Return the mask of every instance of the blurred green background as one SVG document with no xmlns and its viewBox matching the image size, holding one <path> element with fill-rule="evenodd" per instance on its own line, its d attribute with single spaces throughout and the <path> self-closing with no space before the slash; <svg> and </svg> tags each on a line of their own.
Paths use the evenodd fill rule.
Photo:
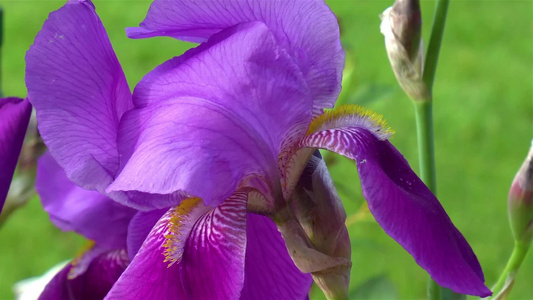
<svg viewBox="0 0 533 300">
<path fill-rule="evenodd" d="M 434 96 L 438 197 L 454 222 L 470 243 L 483 266 L 488 287 L 494 284 L 511 253 L 513 244 L 506 213 L 506 202 L 509 185 L 528 151 L 533 134 L 533 1 L 452 1 L 437 73 Z M 407 158 L 414 169 L 418 170 L 415 127 L 412 105 L 397 85 L 385 53 L 383 39 L 379 31 L 379 15 L 392 1 L 363 0 L 357 1 L 334 1 L 327 1 L 340 19 L 345 46 L 350 52 L 354 68 L 350 91 L 345 98 L 346 102 L 361 104 L 385 116 L 396 133 L 392 141 Z M 349 226 L 353 252 L 351 283 L 355 298 L 372 299 L 420 299 L 425 297 L 427 275 L 403 249 L 384 233 L 370 215 L 362 213 L 350 219 Z M 36 198 L 17 212 L 0 228 L 0 299 L 12 299 L 12 286 L 16 281 L 41 274 L 57 263 L 76 255 L 84 240 L 72 233 L 63 233 L 53 227 Z M 152 68 L 192 46 L 167 38 L 132 40 L 125 38 L 124 27 L 137 25 L 144 18 L 150 0 L 117 1 L 93 0 L 132 88 Z M 1 1 L 5 14 L 4 45 L 2 49 L 2 84 L 4 95 L 24 97 L 26 93 L 24 81 L 24 55 L 50 11 L 58 8 L 66 1 Z M 356 214 L 363 203 L 356 170 L 352 162 L 331 154 L 327 159 L 349 216 Z M 509 299 L 533 299 L 533 254 L 529 253 L 524 263 Z M 422 1 L 425 40 L 427 45 L 434 6 L 434 1 Z M 320 299 L 324 296 L 314 290 L 313 298 Z"/>
</svg>

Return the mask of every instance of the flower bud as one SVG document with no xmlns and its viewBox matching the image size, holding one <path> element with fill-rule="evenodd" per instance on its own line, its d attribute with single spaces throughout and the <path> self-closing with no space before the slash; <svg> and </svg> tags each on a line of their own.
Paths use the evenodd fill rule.
<svg viewBox="0 0 533 300">
<path fill-rule="evenodd" d="M 398 82 L 410 98 L 414 100 L 426 100 L 431 98 L 430 92 L 423 80 L 423 43 L 421 37 L 422 22 L 420 8 L 418 0 L 396 0 L 393 6 L 386 9 L 381 16 L 381 24 L 380 29 L 385 38 L 385 43 L 388 57 Z"/>
<path fill-rule="evenodd" d="M 324 264 L 324 268 L 316 269 L 311 273 L 315 281 L 325 294 L 328 299 L 338 299 L 347 298 L 351 264 L 351 244 L 345 223 L 346 215 L 343 205 L 338 195 L 327 168 L 318 150 L 314 154 L 308 162 L 295 189 L 291 203 L 292 209 L 300 225 L 309 239 L 310 245 L 314 251 L 312 257 L 308 257 L 316 268 L 318 261 L 336 262 L 332 264 Z"/>
<path fill-rule="evenodd" d="M 519 170 L 514 179 L 510 189 L 508 203 L 508 210 L 512 231 L 516 241 L 520 243 L 529 244 L 533 238 L 533 140 L 532 145 L 526 159 Z"/>
</svg>

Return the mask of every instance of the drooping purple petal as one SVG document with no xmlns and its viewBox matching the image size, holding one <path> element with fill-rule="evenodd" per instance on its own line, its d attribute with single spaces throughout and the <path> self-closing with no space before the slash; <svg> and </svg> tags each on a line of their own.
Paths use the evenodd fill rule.
<svg viewBox="0 0 533 300">
<path fill-rule="evenodd" d="M 27 99 L 11 98 L 1 98 L 0 101 L 0 212 L 1 212 L 5 201 L 21 149 L 28 124 L 31 113 L 31 106 Z"/>
<path fill-rule="evenodd" d="M 100 246 L 108 249 L 121 248 L 126 248 L 126 239 L 128 226 L 130 221 L 136 212 L 134 209 L 124 206 L 97 192 L 83 189 L 76 185 L 67 178 L 64 172 L 48 152 L 39 159 L 36 178 L 36 190 L 40 196 L 43 207 L 48 213 L 52 222 L 62 230 L 73 231 L 83 235 L 87 238 L 93 240 Z"/>
<path fill-rule="evenodd" d="M 141 38 L 157 36 L 169 36 L 186 41 L 203 42 L 213 35 L 226 28 L 245 22 L 259 21 L 265 23 L 273 33 L 277 40 L 301 69 L 312 91 L 315 112 L 319 112 L 324 108 L 332 108 L 339 93 L 344 59 L 344 52 L 340 44 L 339 27 L 335 16 L 323 0 L 275 1 L 238 0 L 234 1 L 223 0 L 207 1 L 181 0 L 172 1 L 160 0 L 154 0 L 144 21 L 140 24 L 141 28 L 130 28 L 126 31 L 131 38 Z"/>
<path fill-rule="evenodd" d="M 70 0 L 67 4 L 51 14 L 36 37 L 26 56 L 26 81 L 29 98 L 36 109 L 40 133 L 55 159 L 65 170 L 69 178 L 83 188 L 103 191 L 111 181 L 119 165 L 116 141 L 119 120 L 124 112 L 132 107 L 131 94 L 124 75 L 102 24 L 94 9 L 94 5 L 88 0 Z"/>
<path fill-rule="evenodd" d="M 70 274 L 73 266 L 71 262 L 55 276 L 46 287 L 40 296 L 38 300 L 86 300 L 103 299 L 116 281 L 125 269 L 128 264 L 128 257 L 125 250 L 112 250 L 99 255 L 89 262 L 86 271 L 73 278 Z"/>
<path fill-rule="evenodd" d="M 258 175 L 274 182 L 279 182 L 277 166 L 278 156 L 284 136 L 303 136 L 311 116 L 311 104 L 307 87 L 298 70 L 262 23 L 246 23 L 219 33 L 213 40 L 188 54 L 186 59 L 178 58 L 164 64 L 146 76 L 134 92 L 135 102 L 140 106 L 124 115 L 120 125 L 119 144 L 121 156 L 127 162 L 107 192 L 136 190 L 135 191 L 160 194 L 167 194 L 180 191 L 202 198 L 207 205 L 216 205 L 231 195 L 238 185 L 250 175 Z M 134 203 L 130 205 L 160 208 L 165 207 L 156 201 L 148 203 Z"/>
<path fill-rule="evenodd" d="M 241 295 L 241 300 L 280 299 L 306 299 L 312 283 L 312 278 L 310 274 L 305 274 L 299 271 L 290 257 L 286 246 L 277 228 L 272 220 L 264 216 L 249 213 L 247 217 L 247 239 L 245 265 L 245 275 L 244 286 Z"/>
<path fill-rule="evenodd" d="M 106 299 L 234 299 L 238 299 L 243 285 L 246 238 L 246 193 L 236 193 L 220 206 L 214 209 L 204 206 L 201 200 L 193 198 L 183 201 L 179 207 L 172 208 L 162 217 L 149 234 L 143 245 L 129 266 L 117 282 Z"/>
<path fill-rule="evenodd" d="M 308 136 L 299 145 L 303 147 L 323 148 L 343 155 L 356 161 L 364 196 L 374 217 L 384 230 L 410 253 L 418 264 L 427 271 L 439 285 L 450 288 L 456 292 L 484 297 L 492 294 L 484 284 L 484 277 L 479 262 L 467 241 L 455 227 L 437 199 L 412 170 L 405 159 L 387 139 L 381 139 L 384 132 L 378 121 L 373 123 L 371 114 L 362 114 L 329 120 L 321 129 Z M 337 129 L 332 125 L 342 125 Z"/>
</svg>

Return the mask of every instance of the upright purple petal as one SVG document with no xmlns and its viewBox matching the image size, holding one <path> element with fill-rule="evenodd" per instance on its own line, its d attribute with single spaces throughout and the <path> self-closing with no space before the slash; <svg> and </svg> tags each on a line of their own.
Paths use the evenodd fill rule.
<svg viewBox="0 0 533 300">
<path fill-rule="evenodd" d="M 164 64 L 145 77 L 135 90 L 135 102 L 140 106 L 124 115 L 120 126 L 119 145 L 121 156 L 126 163 L 108 191 L 135 191 L 159 194 L 168 194 L 180 191 L 202 198 L 207 205 L 216 205 L 229 196 L 248 176 L 259 175 L 273 183 L 279 182 L 277 166 L 278 156 L 284 136 L 303 136 L 310 118 L 311 104 L 307 87 L 299 71 L 276 42 L 264 24 L 255 22 L 243 24 L 224 31 L 214 37 L 212 42 L 201 46 L 186 55 L 186 59 L 176 58 Z M 148 203 L 128 203 L 137 207 L 159 208 L 166 207 L 155 201 Z"/>
<path fill-rule="evenodd" d="M 27 99 L 11 98 L 1 98 L 0 101 L 0 212 L 1 212 L 5 201 L 21 149 L 31 113 L 31 106 Z"/>
<path fill-rule="evenodd" d="M 128 226 L 130 221 L 136 212 L 134 209 L 122 205 L 95 191 L 88 191 L 77 186 L 66 177 L 65 173 L 48 152 L 39 159 L 36 180 L 36 189 L 40 197 L 43 206 L 50 216 L 51 220 L 55 225 L 63 230 L 72 230 L 96 242 L 99 246 L 110 249 L 119 248 L 126 248 L 126 239 Z"/>
<path fill-rule="evenodd" d="M 40 132 L 52 155 L 65 170 L 69 178 L 83 188 L 103 191 L 111 181 L 119 166 L 118 153 L 116 144 L 118 124 L 123 113 L 132 107 L 131 94 L 124 75 L 102 24 L 94 9 L 94 5 L 88 0 L 71 1 L 56 11 L 51 13 L 26 55 L 26 82 L 30 101 L 36 108 Z"/>
<path fill-rule="evenodd" d="M 195 42 L 203 42 L 213 35 L 226 28 L 242 23 L 256 21 L 263 22 L 273 33 L 278 42 L 286 50 L 302 71 L 311 88 L 314 101 L 315 112 L 320 112 L 324 108 L 332 108 L 339 93 L 344 61 L 344 52 L 340 42 L 338 22 L 335 16 L 323 0 L 276 1 L 264 0 L 219 0 L 209 1 L 177 0 L 173 1 L 163 0 L 154 0 L 144 21 L 140 24 L 141 28 L 128 28 L 128 35 L 133 38 L 140 38 L 158 36 L 170 36 L 178 39 Z"/>
<path fill-rule="evenodd" d="M 410 253 L 418 264 L 427 271 L 439 285 L 450 288 L 456 292 L 484 297 L 492 294 L 484 284 L 484 276 L 477 258 L 466 240 L 453 224 L 438 200 L 412 170 L 404 158 L 386 138 L 387 132 L 383 121 L 376 116 L 358 108 L 354 114 L 342 114 L 336 117 L 326 117 L 322 119 L 323 123 L 299 144 L 303 147 L 322 148 L 336 152 L 356 161 L 364 196 L 374 217 L 384 230 Z"/>
<path fill-rule="evenodd" d="M 159 221 L 152 230 L 134 259 L 112 289 L 106 299 L 193 299 L 197 300 L 210 299 L 238 299 L 243 285 L 246 238 L 246 193 L 236 193 L 220 206 L 214 209 L 204 206 L 201 200 L 193 198 L 185 200 L 179 207 L 171 208 Z"/>
<path fill-rule="evenodd" d="M 72 263 L 69 264 L 56 275 L 48 284 L 40 295 L 39 300 L 88 300 L 103 299 L 107 294 L 113 285 L 125 269 L 128 264 L 128 257 L 125 250 L 112 250 L 99 255 L 89 262 L 86 271 L 74 278 L 70 276 L 71 271 L 73 267 Z"/>
<path fill-rule="evenodd" d="M 311 275 L 302 273 L 295 265 L 288 253 L 285 243 L 280 233 L 272 220 L 264 216 L 249 213 L 247 217 L 247 239 L 245 265 L 245 275 L 244 286 L 241 295 L 241 300 L 251 300 L 290 299 L 299 300 L 306 299 L 311 287 L 312 279 Z"/>
</svg>

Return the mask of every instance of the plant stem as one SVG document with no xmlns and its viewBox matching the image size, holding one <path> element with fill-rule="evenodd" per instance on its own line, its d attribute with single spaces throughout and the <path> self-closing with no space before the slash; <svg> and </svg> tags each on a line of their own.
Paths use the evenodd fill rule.
<svg viewBox="0 0 533 300">
<path fill-rule="evenodd" d="M 530 243 L 515 242 L 515 245 L 513 251 L 505 268 L 497 282 L 492 289 L 494 293 L 494 299 L 503 299 L 507 293 L 509 293 L 518 271 L 523 261 L 527 254 L 528 250 L 530 246 Z"/>
<path fill-rule="evenodd" d="M 417 132 L 419 156 L 420 172 L 421 178 L 431 191 L 436 195 L 436 174 L 434 148 L 432 106 L 432 96 L 431 98 L 420 101 L 415 101 Z M 437 0 L 433 23 L 423 71 L 423 80 L 431 94 L 432 95 L 434 82 L 440 50 L 449 3 L 449 0 Z M 440 286 L 430 278 L 428 285 L 428 299 L 437 300 L 442 298 L 442 291 Z"/>
<path fill-rule="evenodd" d="M 445 24 L 449 4 L 449 0 L 437 0 L 436 7 L 432 29 L 425 61 L 423 75 L 423 80 L 426 84 L 429 90 L 432 91 L 432 89 L 434 82 L 440 50 Z M 429 98 L 428 101 L 432 101 Z"/>
<path fill-rule="evenodd" d="M 423 181 L 434 194 L 436 194 L 436 173 L 434 151 L 433 124 L 432 111 L 432 103 L 429 99 L 428 101 L 414 101 L 415 109 L 418 147 L 420 171 L 420 176 Z M 441 289 L 439 285 L 430 278 L 428 284 L 428 299 L 435 300 L 441 299 Z"/>
<path fill-rule="evenodd" d="M 432 108 L 432 101 L 415 101 L 416 123 L 418 144 L 420 171 L 420 177 L 432 192 L 436 195 L 436 176 L 434 152 L 433 127 Z"/>
</svg>

